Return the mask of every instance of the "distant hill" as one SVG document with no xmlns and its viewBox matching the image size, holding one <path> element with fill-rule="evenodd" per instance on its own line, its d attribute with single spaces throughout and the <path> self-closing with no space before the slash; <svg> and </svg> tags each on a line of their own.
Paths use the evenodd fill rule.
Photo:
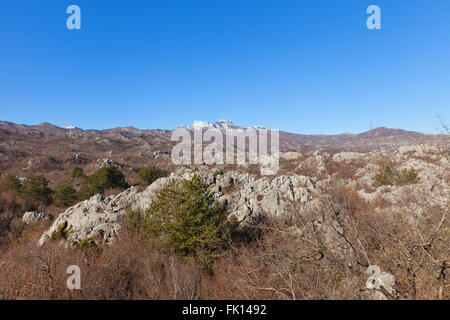
<svg viewBox="0 0 450 320">
<path fill-rule="evenodd" d="M 39 144 L 46 144 L 54 142 L 53 138 L 58 137 L 58 143 L 63 145 L 67 142 L 83 144 L 89 143 L 97 145 L 103 141 L 105 147 L 118 146 L 123 144 L 120 149 L 126 149 L 146 145 L 149 149 L 171 146 L 170 138 L 172 130 L 151 129 L 143 130 L 132 127 L 120 127 L 102 130 L 83 130 L 74 126 L 59 127 L 46 122 L 35 125 L 16 124 L 11 122 L 0 121 L 0 135 L 2 139 L 0 146 L 8 145 L 8 141 L 20 139 L 23 144 L 33 144 L 34 140 L 30 137 L 39 137 Z M 433 143 L 437 141 L 438 136 L 403 130 L 381 127 L 359 134 L 346 133 L 335 135 L 320 135 L 298 134 L 280 131 L 280 144 L 282 151 L 291 150 L 314 149 L 320 148 L 341 151 L 369 151 L 381 148 L 390 149 L 405 145 L 428 143 Z M 182 127 L 193 130 L 194 126 L 205 128 L 212 128 L 224 131 L 228 129 L 247 129 L 237 125 L 229 120 L 221 120 L 215 123 L 202 122 Z M 257 129 L 263 129 L 262 125 L 248 128 Z"/>
<path fill-rule="evenodd" d="M 358 134 L 353 134 L 347 133 L 336 135 L 309 135 L 295 134 L 284 132 L 280 133 L 280 139 L 281 149 L 315 149 L 320 148 L 332 151 L 348 151 L 367 152 L 379 149 L 391 150 L 402 146 L 426 143 L 433 144 L 438 142 L 438 136 L 399 129 L 392 129 L 382 127 Z"/>
<path fill-rule="evenodd" d="M 58 170 L 64 170 L 71 166 L 78 165 L 94 164 L 98 159 L 109 158 L 131 170 L 151 163 L 170 162 L 170 153 L 175 143 L 171 141 L 172 130 L 166 130 L 154 129 L 142 130 L 132 127 L 115 128 L 104 130 L 83 130 L 74 126 L 64 127 L 59 127 L 49 123 L 43 123 L 36 125 L 24 125 L 0 120 L 0 174 L 13 170 L 24 174 L 38 170 L 58 174 Z M 280 131 L 280 151 L 308 151 L 319 149 L 330 151 L 351 151 L 366 152 L 379 149 L 391 150 L 401 146 L 426 143 L 433 144 L 439 142 L 439 136 L 426 134 L 398 129 L 378 128 L 360 134 L 318 135 L 309 135 L 297 134 Z M 228 120 L 222 120 L 215 123 L 203 123 L 201 127 L 214 128 L 220 130 L 243 128 Z M 184 127 L 192 130 L 192 125 Z M 257 129 L 262 129 L 262 127 L 251 127 Z"/>
</svg>

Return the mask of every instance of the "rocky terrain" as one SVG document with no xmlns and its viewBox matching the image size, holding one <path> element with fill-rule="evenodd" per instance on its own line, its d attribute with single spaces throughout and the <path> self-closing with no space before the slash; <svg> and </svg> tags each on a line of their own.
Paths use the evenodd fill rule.
<svg viewBox="0 0 450 320">
<path fill-rule="evenodd" d="M 55 186 L 62 181 L 73 182 L 67 172 L 78 165 L 88 173 L 113 164 L 124 173 L 131 187 L 112 194 L 98 194 L 65 209 L 36 210 L 24 213 L 21 218 L 26 230 L 38 230 L 38 237 L 29 240 L 44 250 L 53 250 L 55 235 L 62 230 L 69 230 L 61 243 L 68 250 L 75 250 L 91 240 L 98 247 L 119 248 L 127 243 L 125 221 L 130 212 L 145 212 L 163 190 L 173 182 L 200 176 L 207 186 L 220 210 L 231 220 L 237 222 L 237 230 L 251 238 L 255 232 L 261 237 L 257 245 L 239 244 L 217 263 L 218 267 L 227 269 L 236 292 L 219 294 L 229 279 L 216 278 L 214 293 L 205 289 L 202 294 L 215 298 L 268 298 L 295 299 L 299 298 L 404 299 L 448 299 L 450 290 L 447 278 L 449 262 L 450 157 L 447 136 L 432 136 L 404 131 L 381 128 L 357 135 L 321 136 L 306 136 L 281 133 L 280 171 L 275 176 L 263 177 L 251 166 L 175 166 L 170 163 L 170 131 L 121 128 L 101 131 L 61 128 L 46 124 L 31 127 L 6 123 L 0 123 L 2 172 L 17 172 L 19 176 L 42 171 Z M 144 187 L 133 184 L 138 169 L 150 164 L 168 169 L 171 173 Z M 221 130 L 237 127 L 228 120 L 205 126 Z M 313 279 L 321 284 L 308 283 Z"/>
<path fill-rule="evenodd" d="M 259 178 L 242 171 L 222 171 L 216 168 L 200 167 L 194 168 L 181 168 L 166 178 L 160 178 L 140 193 L 137 187 L 132 187 L 117 195 L 107 197 L 97 195 L 68 209 L 60 215 L 51 228 L 40 239 L 41 246 L 56 229 L 58 225 L 66 221 L 73 227 L 70 240 L 78 243 L 85 238 L 101 233 L 105 242 L 111 241 L 120 226 L 121 217 L 130 210 L 145 210 L 156 197 L 159 191 L 176 179 L 191 179 L 194 174 L 202 176 L 214 194 L 218 204 L 231 215 L 236 217 L 239 222 L 244 224 L 266 215 L 285 217 L 291 212 L 292 205 L 310 205 L 320 194 L 320 186 L 327 185 L 334 177 L 330 175 L 324 179 L 317 178 L 325 171 L 324 158 L 331 158 L 333 162 L 351 166 L 351 162 L 357 161 L 359 167 L 355 171 L 355 175 L 341 182 L 357 191 L 362 198 L 368 201 L 373 201 L 378 198 L 382 198 L 398 206 L 403 192 L 410 190 L 411 186 L 397 187 L 384 186 L 377 188 L 371 187 L 373 178 L 379 167 L 376 161 L 388 157 L 400 163 L 399 168 L 412 168 L 420 172 L 420 182 L 414 185 L 414 189 L 420 189 L 425 194 L 441 195 L 444 202 L 449 197 L 448 178 L 450 164 L 446 157 L 439 157 L 439 149 L 422 145 L 403 147 L 394 152 L 388 153 L 373 152 L 369 153 L 355 153 L 343 152 L 332 155 L 328 153 L 314 153 L 309 157 L 298 162 L 298 167 L 313 162 L 317 173 L 313 178 L 300 175 L 281 175 L 271 180 L 267 177 Z M 283 153 L 281 158 L 296 159 L 302 157 L 300 153 Z M 426 155 L 430 157 L 428 161 L 423 159 Z M 438 200 L 430 199 L 433 203 Z"/>
<path fill-rule="evenodd" d="M 287 217 L 292 203 L 305 204 L 313 200 L 316 189 L 314 181 L 304 176 L 281 176 L 274 179 L 262 178 L 258 179 L 247 173 L 231 171 L 225 173 L 216 169 L 211 170 L 207 166 L 196 170 L 183 168 L 173 173 L 168 177 L 159 179 L 142 192 L 138 192 L 138 187 L 133 187 L 115 196 L 104 197 L 101 195 L 97 195 L 68 209 L 57 218 L 51 228 L 43 234 L 39 242 L 41 246 L 51 238 L 51 234 L 57 230 L 59 225 L 67 222 L 71 230 L 68 241 L 78 245 L 84 239 L 100 235 L 105 244 L 111 242 L 116 235 L 124 216 L 131 210 L 146 210 L 162 189 L 175 179 L 190 179 L 196 174 L 203 177 L 213 193 L 217 203 L 232 216 L 236 217 L 238 222 L 243 225 L 252 225 L 252 220 L 256 220 L 266 215 L 272 215 L 280 217 Z"/>
<path fill-rule="evenodd" d="M 23 177 L 31 172 L 42 173 L 53 176 L 51 180 L 61 182 L 70 170 L 77 166 L 83 166 L 86 172 L 91 172 L 98 168 L 97 163 L 98 159 L 109 159 L 121 167 L 127 176 L 131 176 L 140 168 L 149 164 L 157 164 L 171 169 L 170 152 L 175 144 L 171 139 L 172 130 L 142 130 L 131 127 L 116 128 L 104 130 L 83 130 L 72 126 L 60 127 L 47 123 L 29 126 L 0 121 L 0 173 L 13 172 Z M 366 152 L 378 150 L 393 150 L 402 146 L 422 144 L 436 145 L 441 140 L 440 136 L 400 130 L 383 128 L 378 128 L 367 132 L 358 134 L 324 135 L 305 135 L 280 132 L 280 148 L 282 152 L 295 151 L 304 152 L 318 150 L 334 152 L 350 151 L 355 152 Z M 222 130 L 231 129 L 243 129 L 228 120 L 222 120 L 216 123 L 203 123 L 204 127 Z M 193 125 L 184 128 L 192 129 Z M 263 127 L 251 127 L 257 129 Z"/>
<path fill-rule="evenodd" d="M 351 190 L 360 201 L 371 204 L 376 212 L 389 212 L 397 215 L 405 223 L 414 225 L 427 214 L 429 210 L 441 210 L 440 221 L 434 227 L 449 231 L 448 213 L 450 194 L 449 183 L 450 163 L 438 147 L 426 145 L 414 145 L 387 152 L 376 151 L 367 153 L 345 152 L 332 154 L 327 152 L 313 152 L 306 154 L 291 152 L 283 153 L 282 158 L 295 165 L 294 172 L 306 165 L 312 167 L 312 176 L 293 174 L 259 178 L 244 171 L 225 171 L 204 166 L 194 168 L 180 168 L 168 177 L 159 179 L 140 193 L 137 187 L 133 187 L 115 196 L 106 197 L 97 195 L 68 209 L 59 216 L 39 240 L 39 245 L 44 245 L 63 223 L 67 223 L 71 231 L 66 243 L 76 246 L 86 239 L 91 238 L 101 239 L 102 244 L 113 242 L 118 235 L 125 216 L 131 210 L 146 210 L 161 190 L 175 179 L 191 179 L 193 175 L 201 175 L 214 195 L 216 203 L 231 217 L 235 217 L 243 230 L 250 229 L 267 218 L 275 218 L 289 221 L 299 215 L 312 215 L 311 222 L 324 237 L 324 244 L 337 254 L 345 256 L 348 265 L 356 267 L 361 258 L 344 236 L 345 225 L 338 216 L 328 216 L 324 213 L 323 202 L 328 196 L 327 189 L 330 184 L 340 184 Z M 400 169 L 412 168 L 419 173 L 420 179 L 414 185 L 373 187 L 372 182 L 382 163 L 388 159 Z M 366 284 L 373 299 L 385 299 L 396 296 L 394 274 L 383 272 L 377 282 Z M 352 174 L 347 177 L 340 176 L 343 172 L 327 172 L 330 163 L 352 169 Z M 300 236 L 306 231 L 303 227 L 293 227 L 288 231 Z M 450 258 L 446 252 L 443 259 Z"/>
</svg>

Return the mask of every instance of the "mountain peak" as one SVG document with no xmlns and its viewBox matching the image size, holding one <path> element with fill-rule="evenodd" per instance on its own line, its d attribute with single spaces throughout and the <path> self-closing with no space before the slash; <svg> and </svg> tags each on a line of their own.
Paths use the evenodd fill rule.
<svg viewBox="0 0 450 320">
<path fill-rule="evenodd" d="M 230 125 L 234 125 L 234 123 L 230 120 L 226 119 L 223 119 L 219 120 L 215 123 L 218 124 L 223 124 Z"/>
<path fill-rule="evenodd" d="M 43 122 L 38 124 L 37 125 L 37 126 L 42 127 L 56 127 L 56 126 L 48 122 Z"/>
<path fill-rule="evenodd" d="M 231 120 L 225 119 L 221 119 L 214 123 L 202 121 L 197 121 L 193 124 L 188 126 L 183 126 L 183 128 L 192 129 L 204 128 L 209 129 L 227 130 L 230 129 L 262 129 L 265 127 L 259 126 L 254 126 L 246 128 L 238 125 L 235 125 Z"/>
</svg>

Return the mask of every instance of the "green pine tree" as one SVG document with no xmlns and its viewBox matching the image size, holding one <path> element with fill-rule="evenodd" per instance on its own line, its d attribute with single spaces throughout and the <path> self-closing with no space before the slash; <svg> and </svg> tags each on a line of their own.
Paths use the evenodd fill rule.
<svg viewBox="0 0 450 320">
<path fill-rule="evenodd" d="M 213 205 L 214 199 L 207 186 L 201 177 L 196 175 L 190 180 L 175 181 L 167 187 L 162 190 L 157 199 L 144 214 L 142 220 L 142 229 L 147 235 L 159 238 L 161 242 L 171 246 L 181 255 L 187 257 L 194 257 L 199 264 L 206 268 L 211 266 L 214 258 L 223 250 L 228 247 L 232 230 L 234 224 L 226 220 L 225 216 L 221 216 L 219 208 Z"/>
<path fill-rule="evenodd" d="M 72 205 L 76 202 L 77 198 L 77 196 L 76 192 L 71 185 L 65 184 L 61 184 L 58 188 L 55 193 L 54 198 L 53 196 L 55 206 L 60 207 L 68 207 Z"/>
</svg>

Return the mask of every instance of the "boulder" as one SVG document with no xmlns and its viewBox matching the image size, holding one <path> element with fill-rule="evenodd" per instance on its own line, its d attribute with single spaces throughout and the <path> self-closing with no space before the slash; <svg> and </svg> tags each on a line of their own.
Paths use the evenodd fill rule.
<svg viewBox="0 0 450 320">
<path fill-rule="evenodd" d="M 396 297 L 397 293 L 395 289 L 396 281 L 395 277 L 391 274 L 386 272 L 381 272 L 381 269 L 377 265 L 372 265 L 367 268 L 366 272 L 370 275 L 366 282 L 366 288 L 370 291 L 372 295 L 372 299 L 377 300 L 383 300 L 392 299 Z"/>
<path fill-rule="evenodd" d="M 26 212 L 22 217 L 22 221 L 27 225 L 32 225 L 36 224 L 53 220 L 53 216 L 49 213 L 36 211 L 29 211 L 31 212 Z"/>
</svg>

